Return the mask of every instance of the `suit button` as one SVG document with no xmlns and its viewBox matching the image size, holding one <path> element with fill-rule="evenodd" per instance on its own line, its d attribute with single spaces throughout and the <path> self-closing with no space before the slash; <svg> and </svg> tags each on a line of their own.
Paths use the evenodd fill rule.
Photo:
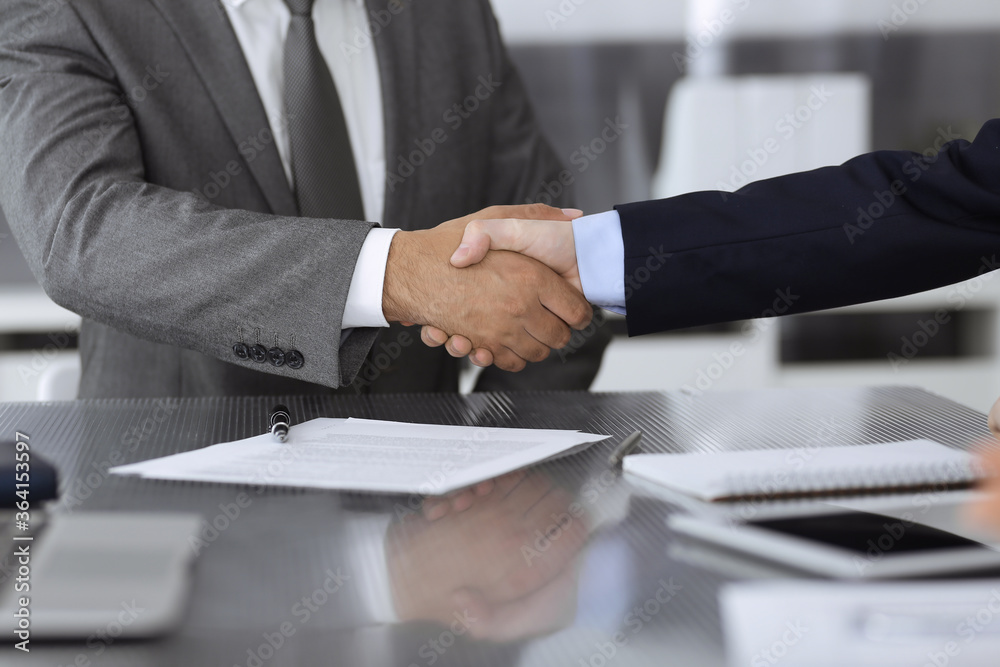
<svg viewBox="0 0 1000 667">
<path fill-rule="evenodd" d="M 290 350 L 285 355 L 285 361 L 290 369 L 297 370 L 303 367 L 305 362 L 303 354 L 297 350 Z"/>
<path fill-rule="evenodd" d="M 244 343 L 241 342 L 234 344 L 233 349 L 234 354 L 237 358 L 245 360 L 249 357 L 250 353 L 249 347 Z"/>
<path fill-rule="evenodd" d="M 268 350 L 268 358 L 274 366 L 279 367 L 285 364 L 286 358 L 286 353 L 280 348 L 274 347 Z"/>
<path fill-rule="evenodd" d="M 262 363 L 266 361 L 267 357 L 267 350 L 262 345 L 258 344 L 250 348 L 250 358 L 254 361 L 258 363 Z"/>
</svg>

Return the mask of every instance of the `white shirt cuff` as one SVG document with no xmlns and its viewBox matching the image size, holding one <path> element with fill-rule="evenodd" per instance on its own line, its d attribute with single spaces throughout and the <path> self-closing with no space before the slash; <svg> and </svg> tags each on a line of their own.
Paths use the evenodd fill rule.
<svg viewBox="0 0 1000 667">
<path fill-rule="evenodd" d="M 384 280 L 391 240 L 398 229 L 373 228 L 368 234 L 360 252 L 353 274 L 342 321 L 342 331 L 358 327 L 388 327 L 389 325 L 383 314 L 382 303 Z"/>
<path fill-rule="evenodd" d="M 573 221 L 574 240 L 580 277 L 585 297 L 593 304 L 620 314 L 625 314 L 624 264 L 624 245 L 620 217 L 616 210 L 578 218 Z"/>
</svg>

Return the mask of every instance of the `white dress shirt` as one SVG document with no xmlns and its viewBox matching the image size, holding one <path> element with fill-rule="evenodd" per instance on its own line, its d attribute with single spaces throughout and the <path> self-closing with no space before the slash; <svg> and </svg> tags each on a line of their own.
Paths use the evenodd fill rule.
<svg viewBox="0 0 1000 667">
<path fill-rule="evenodd" d="M 315 0 L 313 15 L 318 45 L 337 87 L 343 109 L 358 175 L 365 215 L 368 220 L 380 222 L 384 214 L 386 164 L 383 101 L 376 53 L 370 38 L 364 48 L 354 48 L 357 32 L 369 28 L 364 0 Z M 291 166 L 288 127 L 284 119 L 283 55 L 285 39 L 290 21 L 290 12 L 283 0 L 223 0 L 223 4 L 247 62 L 270 125 L 289 185 L 295 188 Z M 364 244 L 353 274 L 341 328 L 388 326 L 382 311 L 382 294 L 389 247 L 395 230 L 372 229 Z"/>
<path fill-rule="evenodd" d="M 620 217 L 617 211 L 613 211 L 582 217 L 573 221 L 573 229 L 578 268 L 585 297 L 593 304 L 621 314 L 625 314 L 624 257 L 624 245 Z"/>
</svg>

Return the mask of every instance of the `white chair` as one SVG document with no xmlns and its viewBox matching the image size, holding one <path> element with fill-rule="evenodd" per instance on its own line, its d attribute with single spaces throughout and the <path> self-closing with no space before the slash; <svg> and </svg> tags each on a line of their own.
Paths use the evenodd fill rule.
<svg viewBox="0 0 1000 667">
<path fill-rule="evenodd" d="M 868 77 L 858 74 L 819 74 L 790 76 L 701 77 L 683 79 L 674 85 L 668 102 L 660 164 L 652 184 L 652 198 L 662 198 L 702 190 L 734 190 L 749 182 L 795 172 L 841 163 L 870 149 L 871 92 Z"/>
<path fill-rule="evenodd" d="M 40 375 L 36 395 L 37 401 L 63 401 L 76 399 L 81 375 L 81 362 L 78 354 L 67 354 L 54 357 L 48 366 Z"/>
</svg>

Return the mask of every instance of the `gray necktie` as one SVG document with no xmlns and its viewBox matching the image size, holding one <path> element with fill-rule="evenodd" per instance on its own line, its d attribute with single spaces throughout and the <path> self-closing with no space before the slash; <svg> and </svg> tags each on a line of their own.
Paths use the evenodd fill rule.
<svg viewBox="0 0 1000 667">
<path fill-rule="evenodd" d="M 364 220 L 364 211 L 357 173 L 343 111 L 335 84 L 317 43 L 312 15 L 314 0 L 284 0 L 292 14 L 284 49 L 284 72 L 285 104 L 291 147 L 291 161 L 299 214 L 306 217 Z"/>
</svg>

